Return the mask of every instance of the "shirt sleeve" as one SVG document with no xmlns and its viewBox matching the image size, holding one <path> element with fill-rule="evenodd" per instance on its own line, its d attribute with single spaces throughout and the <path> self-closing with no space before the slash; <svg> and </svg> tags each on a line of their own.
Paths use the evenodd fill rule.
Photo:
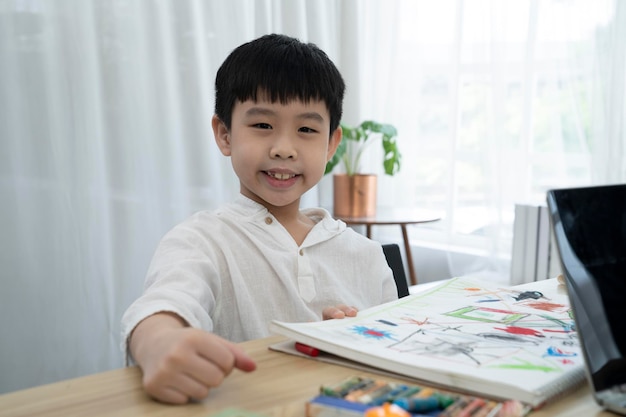
<svg viewBox="0 0 626 417">
<path fill-rule="evenodd" d="M 160 312 L 171 312 L 182 318 L 192 327 L 212 331 L 213 323 L 209 314 L 210 308 L 215 305 L 214 289 L 210 284 L 219 285 L 219 281 L 209 278 L 218 275 L 215 266 L 203 251 L 205 244 L 192 230 L 179 225 L 171 231 L 160 241 L 152 260 L 145 281 L 143 294 L 131 304 L 122 317 L 121 326 L 121 348 L 126 353 L 127 363 L 132 360 L 128 350 L 129 337 L 136 326 L 147 317 Z"/>
</svg>

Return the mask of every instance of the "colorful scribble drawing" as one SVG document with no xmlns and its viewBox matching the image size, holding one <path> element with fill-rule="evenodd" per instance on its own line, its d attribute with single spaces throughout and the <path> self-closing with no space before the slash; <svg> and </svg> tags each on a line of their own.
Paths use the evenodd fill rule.
<svg viewBox="0 0 626 417">
<path fill-rule="evenodd" d="M 552 280 L 507 289 L 471 276 L 447 281 L 435 288 L 359 312 L 356 317 L 308 323 L 282 323 L 283 326 L 321 349 L 352 360 L 413 378 L 423 379 L 443 385 L 477 391 L 496 396 L 517 398 L 538 405 L 562 388 L 584 381 L 584 366 L 567 294 Z"/>
<path fill-rule="evenodd" d="M 528 306 L 535 309 L 540 310 L 544 310 L 550 312 L 557 311 L 561 311 L 567 308 L 567 307 L 561 304 L 543 301 L 541 302 L 531 302 L 527 303 Z"/>
<path fill-rule="evenodd" d="M 550 347 L 547 352 L 546 355 L 548 355 L 558 357 L 572 357 L 577 356 L 577 352 L 573 352 L 563 351 L 563 350 L 556 347 Z"/>
<path fill-rule="evenodd" d="M 521 327 L 515 326 L 510 326 L 503 328 L 496 327 L 493 329 L 503 331 L 507 333 L 518 335 L 528 335 L 538 337 L 546 337 L 543 333 L 537 330 L 530 328 Z"/>
<path fill-rule="evenodd" d="M 450 316 L 472 320 L 476 320 L 485 322 L 502 323 L 510 323 L 519 321 L 528 314 L 516 313 L 515 312 L 497 309 L 474 306 L 468 306 L 445 314 Z"/>
<path fill-rule="evenodd" d="M 515 297 L 516 301 L 520 301 L 528 299 L 532 299 L 534 300 L 539 299 L 544 297 L 542 293 L 538 291 L 523 291 L 525 292 L 521 292 Z"/>
<path fill-rule="evenodd" d="M 373 327 L 359 326 L 352 326 L 351 331 L 366 338 L 377 339 L 389 339 L 394 340 L 391 333 L 385 330 L 381 330 Z"/>
<path fill-rule="evenodd" d="M 478 352 L 474 342 L 466 342 L 454 343 L 449 340 L 436 339 L 425 345 L 422 341 L 420 346 L 413 346 L 411 350 L 405 350 L 401 352 L 410 352 L 417 353 L 421 355 L 444 356 L 448 358 L 457 358 L 456 360 L 461 362 L 468 360 L 477 365 L 481 365 L 481 358 L 485 356 L 493 359 L 495 356 L 484 353 Z"/>
<path fill-rule="evenodd" d="M 373 318 L 363 317 L 358 325 L 351 325 L 345 330 L 345 334 L 358 335 L 349 343 L 360 344 L 365 341 L 376 345 L 372 348 L 390 350 L 389 355 L 399 355 L 403 357 L 430 358 L 454 364 L 497 369 L 522 369 L 533 372 L 558 372 L 581 361 L 572 317 L 566 304 L 551 301 L 539 291 L 512 291 L 508 289 L 485 289 L 479 286 L 449 288 L 456 295 L 449 300 L 461 300 L 456 306 L 446 299 L 446 290 L 440 290 L 441 304 L 431 293 L 428 305 L 420 305 L 420 299 L 384 313 L 379 312 Z M 459 292 L 466 297 L 457 297 Z"/>
</svg>

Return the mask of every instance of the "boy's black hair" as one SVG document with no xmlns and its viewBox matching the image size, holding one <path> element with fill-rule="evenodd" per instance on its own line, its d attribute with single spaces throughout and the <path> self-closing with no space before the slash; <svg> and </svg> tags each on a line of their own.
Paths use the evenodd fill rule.
<svg viewBox="0 0 626 417">
<path fill-rule="evenodd" d="M 232 113 L 236 100 L 245 101 L 249 99 L 256 101 L 259 94 L 266 94 L 268 99 L 273 102 L 279 101 L 284 104 L 295 99 L 307 102 L 313 99 L 325 102 L 330 115 L 330 133 L 334 132 L 341 120 L 345 83 L 337 68 L 324 52 L 312 43 L 304 43 L 294 38 L 278 34 L 270 34 L 241 45 L 232 51 L 218 70 L 215 83 L 215 113 L 229 130 L 231 126 Z"/>
</svg>

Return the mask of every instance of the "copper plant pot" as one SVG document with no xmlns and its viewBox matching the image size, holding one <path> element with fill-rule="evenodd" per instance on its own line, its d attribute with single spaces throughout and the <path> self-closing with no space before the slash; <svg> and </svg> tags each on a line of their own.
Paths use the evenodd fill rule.
<svg viewBox="0 0 626 417">
<path fill-rule="evenodd" d="M 376 215 L 377 191 L 377 176 L 373 174 L 356 174 L 351 176 L 344 174 L 334 174 L 333 179 L 334 217 L 349 217 L 353 218 L 372 217 Z"/>
</svg>

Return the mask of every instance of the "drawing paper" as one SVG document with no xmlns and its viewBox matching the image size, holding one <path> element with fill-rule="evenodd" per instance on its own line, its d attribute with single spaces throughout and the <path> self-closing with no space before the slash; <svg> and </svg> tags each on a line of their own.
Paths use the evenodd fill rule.
<svg viewBox="0 0 626 417">
<path fill-rule="evenodd" d="M 274 332 L 333 354 L 380 369 L 435 384 L 502 399 L 516 399 L 537 407 L 554 396 L 584 381 L 584 366 L 565 287 L 558 285 L 556 278 L 512 287 L 503 287 L 475 278 L 455 278 L 433 289 L 359 312 L 355 318 L 306 323 L 273 322 L 271 328 Z"/>
</svg>

